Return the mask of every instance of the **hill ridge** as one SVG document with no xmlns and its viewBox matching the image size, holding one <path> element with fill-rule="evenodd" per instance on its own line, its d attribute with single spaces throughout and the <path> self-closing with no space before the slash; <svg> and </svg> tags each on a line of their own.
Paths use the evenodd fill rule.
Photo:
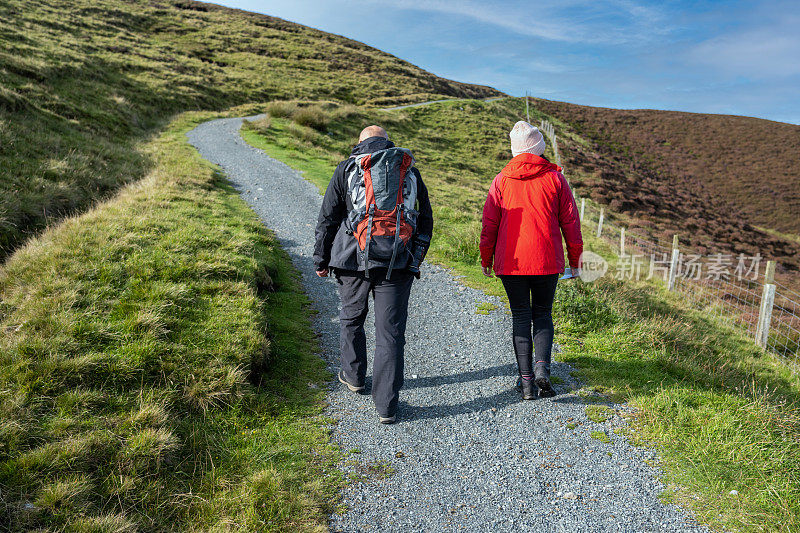
<svg viewBox="0 0 800 533">
<path fill-rule="evenodd" d="M 243 104 L 293 98 L 326 99 L 359 104 L 398 104 L 440 97 L 485 97 L 503 94 L 494 89 L 441 78 L 392 55 L 359 42 L 266 15 L 187 0 L 168 2 L 156 0 L 81 0 L 65 3 L 55 0 L 11 0 L 0 5 L 0 161 L 0 258 L 53 222 L 77 212 L 114 193 L 123 184 L 142 178 L 149 163 L 136 147 L 178 112 L 195 109 L 220 110 Z"/>
</svg>

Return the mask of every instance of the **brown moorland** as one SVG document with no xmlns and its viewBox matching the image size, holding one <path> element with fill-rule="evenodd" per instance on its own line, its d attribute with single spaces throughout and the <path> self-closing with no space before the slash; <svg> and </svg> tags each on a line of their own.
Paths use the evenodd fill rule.
<svg viewBox="0 0 800 533">
<path fill-rule="evenodd" d="M 749 117 L 652 110 L 625 110 L 591 107 L 539 99 L 534 99 L 536 108 L 567 123 L 574 132 L 589 142 L 588 146 L 565 139 L 560 144 L 564 164 L 574 177 L 571 181 L 581 195 L 585 195 L 617 212 L 633 217 L 638 223 L 665 236 L 677 232 L 685 242 L 703 253 L 725 250 L 777 259 L 784 274 L 800 271 L 800 242 L 792 236 L 800 232 L 800 126 Z"/>
</svg>

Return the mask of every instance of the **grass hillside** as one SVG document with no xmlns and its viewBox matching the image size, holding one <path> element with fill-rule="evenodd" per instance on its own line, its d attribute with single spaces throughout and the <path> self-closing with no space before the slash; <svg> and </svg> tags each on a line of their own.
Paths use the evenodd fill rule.
<svg viewBox="0 0 800 533">
<path fill-rule="evenodd" d="M 535 99 L 535 107 L 556 117 L 587 142 L 583 144 L 564 142 L 561 147 L 564 164 L 577 179 L 571 180 L 581 194 L 638 219 L 642 225 L 654 226 L 665 233 L 679 232 L 683 239 L 703 251 L 725 248 L 750 255 L 760 252 L 763 256 L 777 259 L 781 266 L 797 274 L 800 269 L 800 245 L 795 238 L 780 235 L 770 229 L 800 235 L 800 126 L 747 117 L 648 110 L 623 110 L 599 108 Z"/>
<path fill-rule="evenodd" d="M 116 197 L 81 216 L 67 220 L 17 250 L 0 272 L 0 531 L 76 531 L 80 532 L 313 530 L 327 519 L 338 482 L 336 474 L 325 475 L 337 457 L 328 443 L 328 421 L 318 416 L 323 407 L 324 362 L 317 356 L 306 298 L 287 255 L 223 177 L 186 145 L 185 132 L 214 114 L 197 113 L 179 118 L 142 150 L 156 163 L 144 179 L 123 189 Z"/>
<path fill-rule="evenodd" d="M 341 480 L 333 467 L 338 457 L 328 440 L 328 421 L 320 416 L 327 372 L 317 354 L 308 306 L 288 257 L 217 170 L 202 162 L 185 141 L 185 133 L 201 121 L 228 114 L 249 115 L 266 108 L 270 119 L 248 125 L 246 139 L 302 170 L 322 188 L 366 122 L 381 122 L 398 142 L 414 150 L 433 201 L 438 226 L 431 257 L 451 265 L 488 291 L 500 293 L 499 284 L 481 279 L 477 266 L 479 214 L 490 180 L 508 159 L 507 130 L 524 113 L 522 100 L 454 102 L 393 112 L 381 112 L 376 106 L 446 97 L 487 97 L 498 91 L 444 80 L 363 44 L 272 18 L 189 1 L 77 0 L 72 2 L 6 0 L 0 6 L 0 251 L 8 257 L 0 269 L 0 531 L 313 531 L 323 529 Z M 563 284 L 558 295 L 559 341 L 566 349 L 563 357 L 581 368 L 582 376 L 605 394 L 638 407 L 632 439 L 658 446 L 675 499 L 691 506 L 705 522 L 732 530 L 800 529 L 798 379 L 736 332 L 718 327 L 657 287 L 605 281 L 594 285 Z M 533 119 L 548 118 L 564 130 L 565 149 L 598 154 L 591 137 L 537 107 Z M 591 168 L 575 174 L 589 183 Z"/>
<path fill-rule="evenodd" d="M 248 102 L 293 98 L 328 98 L 359 104 L 403 103 L 443 97 L 484 97 L 500 94 L 492 89 L 445 80 L 395 57 L 355 41 L 271 17 L 192 1 L 124 0 L 9 0 L 0 2 L 0 240 L 0 258 L 56 219 L 83 210 L 124 184 L 142 178 L 155 163 L 135 149 L 136 144 L 164 125 L 175 113 L 195 109 L 217 110 Z"/>
<path fill-rule="evenodd" d="M 330 469 L 337 457 L 328 440 L 329 421 L 320 417 L 326 374 L 309 324 L 307 302 L 288 257 L 219 173 L 203 162 L 185 142 L 185 131 L 235 104 L 283 98 L 331 98 L 352 104 L 399 103 L 452 96 L 492 96 L 497 91 L 444 80 L 365 45 L 273 18 L 194 2 L 124 1 L 13 1 L 0 2 L 0 256 L 6 258 L 0 269 L 0 531 L 314 531 L 323 528 L 334 505 L 339 476 Z M 234 112 L 245 115 L 257 110 L 247 106 Z"/>
<path fill-rule="evenodd" d="M 744 531 L 796 531 L 800 526 L 800 382 L 787 366 L 759 349 L 742 333 L 713 322 L 658 285 L 646 283 L 627 283 L 605 278 L 593 284 L 560 283 L 556 300 L 557 340 L 565 350 L 558 358 L 579 367 L 581 376 L 595 391 L 594 399 L 610 398 L 628 402 L 638 410 L 631 420 L 631 441 L 656 447 L 668 487 L 665 498 L 689 506 L 701 521 L 718 529 Z M 317 186 L 325 187 L 337 162 L 349 153 L 363 124 L 384 124 L 394 142 L 412 149 L 431 196 L 437 226 L 430 257 L 456 268 L 469 282 L 495 294 L 503 294 L 499 282 L 481 277 L 478 259 L 478 240 L 481 210 L 491 180 L 512 156 L 508 151 L 507 132 L 525 111 L 521 100 L 508 98 L 491 102 L 455 102 L 388 112 L 350 107 L 328 102 L 271 104 L 269 118 L 248 124 L 242 135 L 250 143 L 302 170 Z M 607 245 L 583 232 L 588 248 L 611 256 Z M 588 146 L 590 142 L 573 133 L 567 133 L 569 142 Z M 532 119 L 559 120 L 535 108 Z M 314 114 L 316 129 L 305 125 L 307 115 Z"/>
</svg>

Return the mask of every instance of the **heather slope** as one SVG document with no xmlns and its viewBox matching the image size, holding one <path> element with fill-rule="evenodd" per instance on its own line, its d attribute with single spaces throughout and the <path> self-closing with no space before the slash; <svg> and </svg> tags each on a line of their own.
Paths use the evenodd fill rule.
<svg viewBox="0 0 800 533">
<path fill-rule="evenodd" d="M 783 267 L 794 270 L 799 268 L 800 248 L 796 240 L 766 230 L 800 233 L 800 132 L 800 126 L 747 117 L 648 110 L 620 110 L 582 106 L 560 102 L 536 99 L 535 107 L 563 121 L 563 126 L 582 137 L 587 143 L 563 142 L 564 165 L 578 178 L 572 181 L 580 193 L 638 220 L 640 224 L 655 227 L 665 233 L 677 232 L 700 250 L 730 249 L 738 253 L 755 254 L 777 259 Z"/>
</svg>

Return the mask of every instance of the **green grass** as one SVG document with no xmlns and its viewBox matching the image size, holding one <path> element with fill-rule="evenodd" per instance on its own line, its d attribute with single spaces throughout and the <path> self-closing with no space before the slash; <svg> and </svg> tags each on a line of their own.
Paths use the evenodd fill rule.
<svg viewBox="0 0 800 533">
<path fill-rule="evenodd" d="M 718 529 L 752 531 L 800 529 L 800 383 L 787 367 L 772 356 L 761 351 L 740 331 L 724 327 L 688 307 L 678 296 L 666 292 L 660 283 L 624 283 L 607 277 L 592 284 L 573 282 L 559 284 L 554 309 L 558 341 L 565 350 L 559 358 L 579 368 L 578 377 L 589 385 L 583 390 L 586 401 L 603 403 L 609 400 L 627 402 L 638 410 L 627 436 L 635 443 L 657 448 L 667 485 L 679 487 L 674 497 L 695 512 L 700 520 Z M 502 297 L 500 282 L 482 276 L 478 262 L 478 240 L 481 208 L 491 180 L 508 160 L 507 131 L 524 112 L 524 103 L 510 98 L 494 102 L 451 102 L 387 113 L 369 109 L 349 110 L 346 118 L 328 120 L 325 134 L 300 141 L 289 137 L 288 120 L 272 119 L 272 125 L 247 130 L 244 137 L 277 158 L 288 152 L 287 163 L 304 170 L 306 157 L 318 165 L 308 178 L 323 189 L 335 164 L 349 152 L 361 127 L 374 122 L 385 126 L 394 141 L 413 150 L 434 205 L 435 231 L 430 258 L 453 267 L 466 283 Z M 586 248 L 608 255 L 611 248 L 585 232 Z M 587 410 L 599 421 L 608 414 L 602 406 L 589 406 Z M 533 120 L 553 119 L 534 110 Z M 726 496 L 733 489 L 740 491 L 736 499 Z"/>
<path fill-rule="evenodd" d="M 476 314 L 488 315 L 492 311 L 498 309 L 498 306 L 489 302 L 478 302 L 476 309 Z"/>
<path fill-rule="evenodd" d="M 598 405 L 590 405 L 585 408 L 586 415 L 589 419 L 594 422 L 598 423 L 602 423 L 606 421 L 614 415 L 614 410 L 606 406 Z"/>
<path fill-rule="evenodd" d="M 8 0 L 0 3 L 0 190 L 0 259 L 55 220 L 84 210 L 124 185 L 144 177 L 155 163 L 136 150 L 137 144 L 157 133 L 178 112 L 197 109 L 220 110 L 247 103 L 298 98 L 380 105 L 454 96 L 484 97 L 499 94 L 495 90 L 442 79 L 402 60 L 358 42 L 271 17 L 187 0 L 164 2 L 152 0 Z M 298 119 L 307 126 L 324 127 L 313 110 L 305 110 Z"/>
<path fill-rule="evenodd" d="M 184 133 L 212 115 L 196 113 L 180 117 L 161 135 L 141 149 L 154 164 L 147 177 L 86 214 L 65 221 L 17 251 L 0 272 L 0 526 L 10 531 L 85 531 L 314 530 L 322 528 L 333 507 L 340 478 L 333 467 L 339 454 L 329 443 L 329 421 L 321 416 L 324 388 L 311 386 L 330 379 L 316 351 L 316 338 L 310 326 L 308 303 L 289 258 L 224 178 L 186 145 Z"/>
<path fill-rule="evenodd" d="M 678 298 L 646 284 L 632 285 L 609 280 L 591 284 L 563 284 L 559 289 L 556 321 L 559 339 L 565 349 L 562 359 L 582 369 L 579 376 L 591 383 L 602 383 L 612 399 L 626 401 L 638 409 L 632 422 L 634 442 L 658 448 L 667 482 L 681 487 L 680 501 L 693 508 L 703 522 L 719 528 L 755 531 L 765 529 L 796 530 L 800 519 L 798 474 L 800 470 L 800 419 L 797 412 L 800 393 L 796 377 L 778 361 L 754 347 L 751 341 L 735 330 L 727 329 L 686 308 Z M 735 506 L 722 496 L 735 488 L 742 496 Z"/>
<path fill-rule="evenodd" d="M 591 438 L 607 444 L 611 442 L 611 441 L 607 434 L 603 431 L 592 431 L 590 435 Z"/>
</svg>

